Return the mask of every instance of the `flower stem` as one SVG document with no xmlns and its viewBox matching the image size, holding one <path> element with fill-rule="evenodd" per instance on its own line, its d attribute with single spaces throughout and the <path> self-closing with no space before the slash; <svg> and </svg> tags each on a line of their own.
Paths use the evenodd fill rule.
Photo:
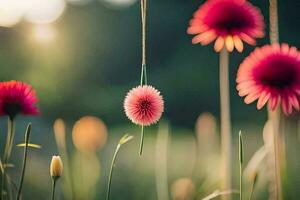
<svg viewBox="0 0 300 200">
<path fill-rule="evenodd" d="M 143 152 L 144 140 L 144 126 L 141 126 L 141 135 L 140 146 L 139 155 L 141 156 Z"/>
<path fill-rule="evenodd" d="M 55 193 L 56 183 L 57 179 L 55 178 L 53 178 L 52 181 L 52 195 L 51 200 L 54 200 L 55 198 Z"/>
<path fill-rule="evenodd" d="M 115 150 L 112 160 L 110 168 L 109 178 L 108 182 L 107 191 L 106 200 L 109 200 L 110 196 L 111 187 L 112 181 L 113 171 L 115 164 L 116 159 L 119 151 L 122 145 L 128 142 L 133 139 L 133 136 L 131 136 L 127 134 L 125 134 L 120 140 Z"/>
<path fill-rule="evenodd" d="M 109 200 L 110 196 L 111 187 L 113 172 L 114 167 L 116 159 L 118 153 L 120 148 L 120 144 L 119 143 L 114 153 L 112 161 L 110 168 L 109 178 L 108 183 L 108 188 L 107 193 L 106 200 Z"/>
<path fill-rule="evenodd" d="M 14 118 L 10 118 L 9 116 L 8 121 L 8 129 L 7 138 L 4 154 L 4 164 L 7 164 L 9 160 L 12 150 L 13 143 L 14 139 L 15 126 L 14 125 Z"/>
<path fill-rule="evenodd" d="M 232 158 L 231 151 L 231 134 L 230 111 L 230 104 L 229 73 L 229 55 L 226 49 L 224 47 L 220 53 L 220 92 L 221 126 L 221 148 L 222 156 L 221 160 L 222 160 L 221 166 L 222 190 L 227 190 L 231 189 L 231 156 Z M 223 198 L 226 199 L 230 199 L 230 195 Z"/>
<path fill-rule="evenodd" d="M 19 184 L 19 186 L 17 196 L 17 200 L 19 200 L 21 196 L 21 193 L 24 179 L 26 167 L 27 160 L 28 146 L 31 130 L 31 123 L 29 123 L 26 130 L 25 135 L 25 145 L 23 157 L 23 161 L 21 177 Z"/>
<path fill-rule="evenodd" d="M 281 176 L 281 168 L 280 153 L 281 147 L 280 149 L 281 139 L 282 139 L 280 135 L 281 127 L 281 111 L 279 105 L 274 112 L 269 108 L 268 112 L 269 114 L 269 118 L 271 121 L 273 125 L 273 132 L 274 136 L 273 147 L 274 162 L 275 180 L 275 196 L 276 200 L 278 200 L 282 199 L 282 195 Z M 278 13 L 278 5 L 277 0 L 269 0 L 270 5 L 269 6 L 270 20 L 270 40 L 271 44 L 274 44 L 279 43 L 279 34 Z"/>
<path fill-rule="evenodd" d="M 279 106 L 275 109 L 277 110 L 272 111 L 271 109 L 268 110 L 269 114 L 269 119 L 271 120 L 273 128 L 273 150 L 274 160 L 275 188 L 275 198 L 276 200 L 280 200 L 282 199 L 282 195 L 281 176 L 281 172 L 280 174 L 281 169 L 280 164 L 281 164 L 280 157 L 280 147 L 279 149 L 281 137 L 280 134 L 280 119 L 281 111 Z"/>
<path fill-rule="evenodd" d="M 1 185 L 1 200 L 4 199 L 4 192 L 6 185 L 5 176 L 6 178 L 6 172 L 5 165 L 7 165 L 9 161 L 10 155 L 11 155 L 14 138 L 15 127 L 14 126 L 14 118 L 12 117 L 8 117 L 8 124 L 6 144 L 5 146 L 3 158 L 3 163 L 4 167 L 2 176 Z"/>
<path fill-rule="evenodd" d="M 239 173 L 240 183 L 240 200 L 244 199 L 243 198 L 243 186 L 242 177 L 243 161 L 243 153 L 244 155 L 243 150 L 244 152 L 243 147 L 243 141 L 242 134 L 240 131 L 239 136 L 239 169 L 240 175 Z"/>
<path fill-rule="evenodd" d="M 254 192 L 254 188 L 256 183 L 256 177 L 257 179 L 256 175 L 253 181 L 252 181 L 250 195 L 249 200 L 252 200 Z"/>
</svg>

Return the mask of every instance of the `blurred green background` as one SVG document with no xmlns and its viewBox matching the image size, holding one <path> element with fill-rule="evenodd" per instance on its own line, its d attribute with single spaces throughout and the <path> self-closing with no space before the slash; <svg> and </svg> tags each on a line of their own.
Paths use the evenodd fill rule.
<svg viewBox="0 0 300 200">
<path fill-rule="evenodd" d="M 49 199 L 51 182 L 48 173 L 48 166 L 52 155 L 57 153 L 52 127 L 55 119 L 61 117 L 66 121 L 68 133 L 68 142 L 71 147 L 71 128 L 75 121 L 86 115 L 93 115 L 102 119 L 108 128 L 108 145 L 97 154 L 101 161 L 101 175 L 95 187 L 95 199 L 104 199 L 109 163 L 119 137 L 126 131 L 138 137 L 121 152 L 120 159 L 114 178 L 112 199 L 139 199 L 147 200 L 158 199 L 155 181 L 155 164 L 153 160 L 157 126 L 147 129 L 145 156 L 141 160 L 137 155 L 139 128 L 132 125 L 125 115 L 123 109 L 123 99 L 129 89 L 139 84 L 141 56 L 141 41 L 140 6 L 138 0 L 46 0 L 42 1 L 28 0 L 35 8 L 28 12 L 20 4 L 17 0 L 2 0 L 0 4 L 0 10 L 5 11 L 0 16 L 0 33 L 1 43 L 0 54 L 1 68 L 0 79 L 4 81 L 14 79 L 30 83 L 37 91 L 41 116 L 33 118 L 18 117 L 17 141 L 21 141 L 26 122 L 33 121 L 33 129 L 32 142 L 43 145 L 42 150 L 32 150 L 26 180 L 25 199 Z M 191 176 L 195 156 L 190 152 L 195 152 L 194 127 L 199 114 L 203 112 L 209 112 L 218 117 L 219 110 L 218 54 L 214 52 L 211 45 L 205 47 L 191 44 L 191 36 L 186 34 L 187 25 L 193 13 L 204 1 L 170 0 L 148 0 L 147 54 L 149 82 L 162 92 L 165 102 L 165 110 L 163 118 L 168 121 L 172 136 L 170 143 L 168 169 L 170 186 L 173 181 L 183 176 Z M 243 129 L 246 139 L 246 159 L 250 158 L 257 148 L 263 144 L 261 133 L 266 119 L 265 110 L 257 111 L 255 105 L 246 106 L 235 90 L 235 78 L 238 65 L 255 47 L 246 46 L 245 51 L 241 54 L 235 52 L 230 55 L 231 106 L 234 138 L 236 139 L 238 130 Z M 280 40 L 296 47 L 300 46 L 300 13 L 300 0 L 279 0 L 280 32 Z M 300 197 L 299 176 L 294 177 L 293 173 L 300 169 L 299 160 L 295 159 L 299 144 L 297 138 L 297 126 L 298 115 L 293 115 L 287 121 L 290 131 L 288 139 L 291 143 L 288 158 L 293 162 L 289 171 L 291 179 L 287 181 L 288 199 L 296 199 Z M 268 25 L 268 1 L 250 0 L 262 10 L 266 22 Z M 198 192 L 201 198 L 219 186 L 214 185 L 205 190 L 195 183 Z M 22 151 L 16 149 L 14 158 L 18 164 Z M 266 199 L 267 189 L 261 189 L 260 199 Z M 268 42 L 267 38 L 258 41 L 258 47 Z M 5 119 L 1 119 L 1 127 L 5 133 Z M 1 141 L 5 141 L 5 134 L 1 134 Z M 17 169 L 12 175 L 18 176 Z M 73 153 L 74 148 L 68 150 Z"/>
</svg>

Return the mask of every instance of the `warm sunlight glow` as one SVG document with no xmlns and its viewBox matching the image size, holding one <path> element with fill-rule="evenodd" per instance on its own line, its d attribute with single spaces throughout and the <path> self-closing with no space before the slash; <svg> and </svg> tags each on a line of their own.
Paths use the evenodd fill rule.
<svg viewBox="0 0 300 200">
<path fill-rule="evenodd" d="M 47 25 L 41 25 L 33 27 L 32 33 L 35 41 L 39 42 L 40 43 L 47 43 L 51 42 L 56 38 L 57 34 L 56 29 L 54 27 Z"/>
</svg>

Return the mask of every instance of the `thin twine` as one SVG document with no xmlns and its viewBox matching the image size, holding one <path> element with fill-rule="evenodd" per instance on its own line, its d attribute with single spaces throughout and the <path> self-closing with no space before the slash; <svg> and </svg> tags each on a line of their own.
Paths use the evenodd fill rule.
<svg viewBox="0 0 300 200">
<path fill-rule="evenodd" d="M 271 44 L 274 44 L 279 42 L 279 38 L 278 17 L 278 5 L 277 0 L 271 0 L 269 1 L 270 5 L 270 9 L 269 13 L 270 21 L 270 40 Z"/>
<path fill-rule="evenodd" d="M 146 26 L 147 4 L 147 0 L 141 0 L 141 12 L 142 30 L 142 56 L 141 77 L 140 84 L 141 86 L 145 84 L 147 84 L 146 64 Z"/>
<path fill-rule="evenodd" d="M 147 4 L 147 0 L 141 0 L 141 13 L 142 31 L 142 60 L 141 73 L 140 84 L 141 86 L 146 85 L 147 85 L 147 81 L 146 64 L 146 26 Z M 141 126 L 141 137 L 139 155 L 141 156 L 143 151 L 144 141 L 144 126 Z"/>
</svg>

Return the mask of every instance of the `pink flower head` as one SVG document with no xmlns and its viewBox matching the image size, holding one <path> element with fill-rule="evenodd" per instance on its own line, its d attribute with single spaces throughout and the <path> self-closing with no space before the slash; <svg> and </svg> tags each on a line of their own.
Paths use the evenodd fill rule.
<svg viewBox="0 0 300 200">
<path fill-rule="evenodd" d="M 207 0 L 194 14 L 187 31 L 189 34 L 193 34 L 197 35 L 192 39 L 193 44 L 201 43 L 202 45 L 206 45 L 216 40 L 214 48 L 216 52 L 220 52 L 225 45 L 227 50 L 231 52 L 236 48 L 239 52 L 243 52 L 243 41 L 251 45 L 255 45 L 255 38 L 262 38 L 264 35 L 264 28 L 265 26 L 263 17 L 259 9 L 253 6 L 252 4 L 245 0 Z"/>
<path fill-rule="evenodd" d="M 142 86 L 139 86 L 130 90 L 127 95 L 124 102 L 124 106 L 125 112 L 127 116 L 133 123 L 144 126 L 147 126 L 157 122 L 160 118 L 164 109 L 164 102 L 162 97 L 160 94 L 160 92 L 153 87 L 151 86 L 146 85 Z"/>
<path fill-rule="evenodd" d="M 300 52 L 294 47 L 290 47 L 286 44 L 279 45 L 278 43 L 273 45 L 268 45 L 258 48 L 245 59 L 239 68 L 237 76 L 237 88 L 240 96 L 246 96 L 245 103 L 249 104 L 258 99 L 257 108 L 260 109 L 268 102 L 269 106 L 273 111 L 280 103 L 285 114 L 291 114 L 294 107 L 295 110 L 299 110 L 300 80 Z"/>
<path fill-rule="evenodd" d="M 36 104 L 38 100 L 35 92 L 30 85 L 27 84 L 22 82 L 16 81 L 12 80 L 14 81 L 2 82 L 0 84 L 0 116 L 7 115 L 11 118 L 13 118 L 18 114 L 20 113 L 26 115 L 37 115 L 39 112 L 37 107 Z"/>
</svg>

